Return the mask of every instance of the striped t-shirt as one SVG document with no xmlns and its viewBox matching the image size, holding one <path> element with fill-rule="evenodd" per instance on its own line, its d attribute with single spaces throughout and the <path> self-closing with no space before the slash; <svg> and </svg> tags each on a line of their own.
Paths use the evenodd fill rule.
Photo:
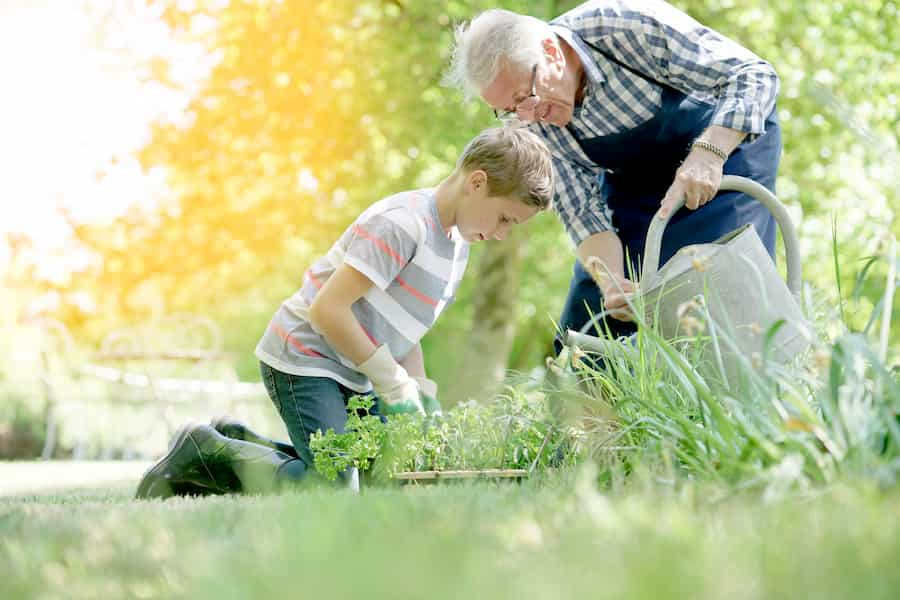
<svg viewBox="0 0 900 600">
<path fill-rule="evenodd" d="M 355 369 L 353 362 L 337 353 L 308 321 L 308 310 L 316 293 L 340 264 L 347 264 L 368 277 L 375 285 L 351 306 L 352 311 L 364 332 L 376 346 L 387 344 L 393 357 L 401 361 L 418 343 L 444 309 L 453 299 L 467 264 L 469 246 L 454 227 L 449 238 L 441 226 L 433 188 L 395 194 L 374 204 L 361 214 L 324 256 L 305 272 L 301 288 L 280 306 L 256 348 L 256 358 L 277 370 L 294 375 L 328 377 L 358 392 L 367 392 L 372 388 L 368 378 Z"/>
</svg>

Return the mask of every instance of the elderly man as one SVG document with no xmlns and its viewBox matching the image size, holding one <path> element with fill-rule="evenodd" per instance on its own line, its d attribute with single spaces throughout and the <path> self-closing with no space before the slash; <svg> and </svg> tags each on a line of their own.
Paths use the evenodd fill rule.
<svg viewBox="0 0 900 600">
<path fill-rule="evenodd" d="M 775 105 L 779 79 L 771 66 L 751 52 L 661 0 L 596 0 L 584 4 L 548 22 L 503 10 L 488 10 L 459 28 L 448 81 L 491 105 L 500 120 L 526 123 L 549 144 L 557 174 L 554 207 L 576 248 L 577 259 L 559 328 L 579 329 L 602 308 L 613 318 L 605 321 L 614 335 L 626 335 L 634 331 L 624 294 L 634 290 L 630 273 L 637 273 L 649 225 L 657 210 L 666 216 L 681 197 L 686 205 L 674 215 L 663 238 L 661 262 L 687 244 L 709 242 L 743 224 L 752 223 L 774 259 L 775 220 L 761 204 L 741 193 L 717 192 L 723 173 L 750 177 L 773 191 L 782 146 Z M 599 257 L 609 275 L 599 290 L 582 265 L 592 256 Z"/>
</svg>

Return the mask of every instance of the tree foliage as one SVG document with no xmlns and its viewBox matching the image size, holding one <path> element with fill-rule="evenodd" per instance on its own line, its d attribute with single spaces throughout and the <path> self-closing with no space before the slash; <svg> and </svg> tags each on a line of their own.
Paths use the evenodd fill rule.
<svg viewBox="0 0 900 600">
<path fill-rule="evenodd" d="M 361 209 L 384 196 L 403 189 L 433 185 L 449 172 L 463 143 L 493 121 L 488 110 L 439 85 L 449 59 L 453 24 L 495 5 L 546 17 L 574 6 L 576 2 L 488 2 L 479 0 L 438 3 L 395 0 L 265 2 L 244 0 L 167 3 L 163 18 L 174 34 L 203 44 L 219 62 L 191 104 L 186 123 L 160 125 L 140 157 L 146 168 L 165 168 L 173 197 L 156 215 L 134 215 L 104 227 L 78 226 L 79 239 L 103 258 L 96 266 L 73 284 L 98 299 L 99 330 L 117 321 L 139 321 L 152 314 L 188 310 L 212 314 L 228 325 L 228 345 L 241 353 L 245 376 L 254 369 L 251 349 L 273 310 L 299 283 L 308 261 L 326 248 Z M 784 128 L 785 152 L 779 183 L 780 195 L 802 217 L 807 277 L 824 289 L 834 288 L 826 223 L 837 213 L 842 251 L 852 258 L 868 252 L 882 229 L 893 227 L 898 193 L 895 177 L 898 126 L 897 4 L 885 0 L 830 3 L 692 0 L 677 4 L 701 21 L 751 48 L 775 65 L 783 81 L 779 109 Z M 519 329 L 509 362 L 512 368 L 529 369 L 547 352 L 570 272 L 572 253 L 557 221 L 545 214 L 527 228 L 519 301 L 508 313 Z M 425 347 L 430 370 L 440 378 L 454 372 L 460 356 L 451 352 L 479 322 L 472 312 L 474 288 L 471 280 Z M 157 65 L 152 75 L 165 83 L 178 65 Z M 855 266 L 848 263 L 845 276 L 853 277 Z"/>
</svg>

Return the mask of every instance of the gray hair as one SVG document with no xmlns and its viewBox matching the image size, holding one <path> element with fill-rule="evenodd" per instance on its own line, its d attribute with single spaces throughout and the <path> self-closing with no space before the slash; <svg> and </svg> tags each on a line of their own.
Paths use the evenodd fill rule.
<svg viewBox="0 0 900 600">
<path fill-rule="evenodd" d="M 444 78 L 444 84 L 462 90 L 466 97 L 476 96 L 494 81 L 504 64 L 523 71 L 531 69 L 534 64 L 543 61 L 542 41 L 554 35 L 548 24 L 536 18 L 500 9 L 492 9 L 481 13 L 469 22 L 458 25 L 455 30 L 455 46 L 452 54 L 451 65 Z"/>
</svg>

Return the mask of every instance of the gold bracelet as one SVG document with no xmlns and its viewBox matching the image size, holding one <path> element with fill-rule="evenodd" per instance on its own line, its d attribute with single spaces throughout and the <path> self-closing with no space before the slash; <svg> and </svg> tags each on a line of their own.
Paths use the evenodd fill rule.
<svg viewBox="0 0 900 600">
<path fill-rule="evenodd" d="M 697 139 L 692 144 L 692 148 L 695 147 L 703 149 L 713 153 L 719 157 L 724 161 L 727 161 L 729 155 L 724 150 L 713 144 L 705 140 Z"/>
</svg>

